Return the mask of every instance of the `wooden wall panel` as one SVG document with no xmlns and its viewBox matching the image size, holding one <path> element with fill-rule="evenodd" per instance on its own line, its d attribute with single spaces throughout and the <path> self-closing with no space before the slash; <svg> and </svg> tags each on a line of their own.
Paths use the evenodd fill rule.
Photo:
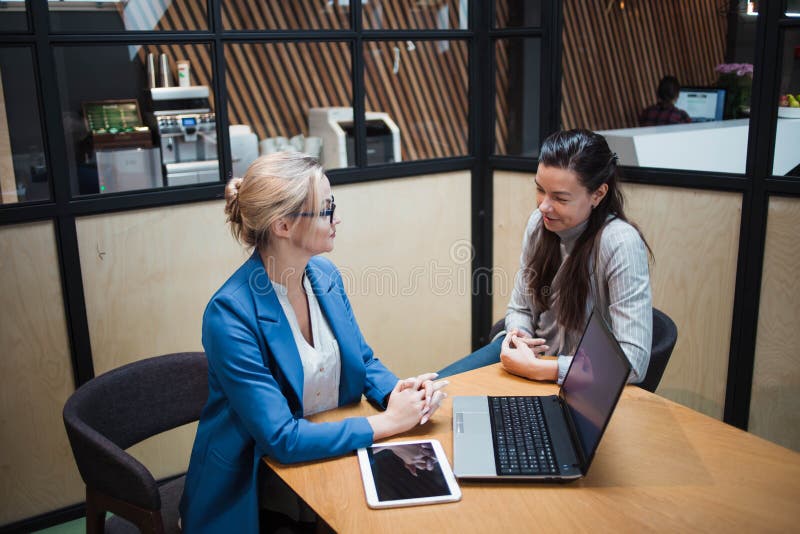
<svg viewBox="0 0 800 534">
<path fill-rule="evenodd" d="M 494 193 L 493 198 L 493 282 L 492 298 L 493 308 L 492 318 L 493 322 L 505 316 L 507 306 L 513 288 L 514 278 L 519 268 L 519 262 L 522 241 L 526 225 L 530 215 L 537 206 L 534 173 L 526 173 L 495 171 L 493 178 Z"/>
<path fill-rule="evenodd" d="M 749 423 L 749 431 L 787 447 L 800 451 L 800 354 L 800 330 L 797 325 L 800 314 L 800 279 L 797 274 L 800 263 L 800 244 L 797 239 L 797 229 L 800 224 L 800 199 L 772 197 L 769 204 L 755 359 Z"/>
<path fill-rule="evenodd" d="M 624 191 L 627 197 L 626 212 L 633 221 L 639 224 L 655 255 L 655 263 L 650 266 L 654 305 L 669 315 L 678 326 L 678 341 L 658 390 L 659 394 L 718 419 L 722 419 L 725 398 L 741 214 L 741 194 L 632 184 L 624 184 Z"/>
<path fill-rule="evenodd" d="M 338 214 L 344 222 L 337 228 L 336 247 L 330 258 L 339 266 L 358 321 L 367 341 L 388 367 L 402 377 L 438 369 L 469 353 L 471 348 L 471 289 L 470 282 L 471 260 L 470 175 L 468 171 L 334 187 Z"/>
<path fill-rule="evenodd" d="M 563 4 L 564 23 L 562 68 L 563 72 L 561 120 L 564 128 L 584 128 L 596 130 L 636 127 L 638 114 L 645 107 L 655 103 L 655 93 L 659 80 L 667 74 L 675 75 L 683 86 L 712 86 L 716 79 L 715 66 L 723 62 L 727 27 L 726 2 L 712 0 L 629 0 L 625 2 L 607 1 L 566 0 Z"/>
<path fill-rule="evenodd" d="M 77 221 L 80 256 L 95 373 L 99 374 L 143 358 L 173 352 L 200 350 L 200 325 L 204 308 L 213 293 L 247 256 L 231 236 L 226 224 L 222 200 L 164 208 L 157 208 L 83 217 Z"/>
<path fill-rule="evenodd" d="M 0 525 L 74 504 L 83 500 L 83 485 L 76 467 L 64 428 L 61 415 L 64 403 L 74 390 L 74 386 L 53 224 L 48 221 L 26 224 L 3 226 L 0 230 L 0 345 L 2 349 L 0 360 L 0 506 Z"/>
</svg>

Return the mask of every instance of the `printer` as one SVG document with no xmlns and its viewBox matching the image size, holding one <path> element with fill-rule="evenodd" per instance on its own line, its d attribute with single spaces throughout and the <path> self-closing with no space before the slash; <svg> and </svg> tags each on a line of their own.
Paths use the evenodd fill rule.
<svg viewBox="0 0 800 534">
<path fill-rule="evenodd" d="M 322 138 L 321 164 L 328 169 L 347 167 L 355 164 L 355 126 L 353 118 L 353 107 L 325 107 L 323 108 L 310 108 L 309 113 L 309 135 Z M 400 130 L 387 113 L 367 111 L 365 115 L 367 155 L 367 165 L 397 162 L 401 161 Z"/>
</svg>

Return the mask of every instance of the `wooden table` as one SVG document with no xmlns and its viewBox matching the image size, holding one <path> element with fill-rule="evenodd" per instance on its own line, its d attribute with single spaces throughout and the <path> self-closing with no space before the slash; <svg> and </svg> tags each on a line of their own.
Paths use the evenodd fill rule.
<svg viewBox="0 0 800 534">
<path fill-rule="evenodd" d="M 461 502 L 398 509 L 370 510 L 367 506 L 355 454 L 330 460 L 288 466 L 266 461 L 335 531 L 343 533 L 407 532 L 422 533 L 451 532 L 478 532 L 579 531 L 608 532 L 613 531 L 800 532 L 800 455 L 631 385 L 625 389 L 586 478 L 570 484 L 460 482 L 463 494 Z M 427 437 L 439 439 L 452 463 L 452 397 L 456 395 L 553 394 L 557 387 L 528 381 L 506 374 L 497 364 L 450 378 L 449 397 L 429 424 L 397 437 L 395 441 Z M 374 413 L 374 409 L 365 402 L 317 415 L 312 419 L 322 421 Z"/>
</svg>

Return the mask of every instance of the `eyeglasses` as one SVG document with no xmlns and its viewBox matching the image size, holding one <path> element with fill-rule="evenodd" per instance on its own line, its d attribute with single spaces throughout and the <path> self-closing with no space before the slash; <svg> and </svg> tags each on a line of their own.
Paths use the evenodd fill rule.
<svg viewBox="0 0 800 534">
<path fill-rule="evenodd" d="M 322 210 L 318 212 L 300 212 L 292 215 L 299 217 L 329 217 L 329 221 L 332 226 L 333 222 L 336 206 L 333 195 L 331 196 L 329 208 Z"/>
</svg>

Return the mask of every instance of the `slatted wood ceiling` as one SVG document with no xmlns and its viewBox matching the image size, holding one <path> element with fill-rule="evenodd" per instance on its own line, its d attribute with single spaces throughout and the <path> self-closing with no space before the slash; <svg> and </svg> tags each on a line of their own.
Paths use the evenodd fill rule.
<svg viewBox="0 0 800 534">
<path fill-rule="evenodd" d="M 658 82 L 664 75 L 673 74 L 686 86 L 712 86 L 715 80 L 714 67 L 723 61 L 726 36 L 725 2 L 718 0 L 625 0 L 625 10 L 620 10 L 618 1 L 564 0 L 562 101 L 561 120 L 565 128 L 581 127 L 595 130 L 636 127 L 638 113 L 645 107 L 655 102 L 655 93 Z"/>
<path fill-rule="evenodd" d="M 411 50 L 406 42 L 365 42 L 366 109 L 387 112 L 401 129 L 402 159 L 411 160 L 467 154 L 468 78 L 466 41 L 415 41 Z M 348 43 L 307 43 L 226 44 L 225 53 L 230 124 L 250 124 L 260 139 L 282 135 L 290 137 L 299 133 L 307 135 L 307 112 L 310 107 L 351 106 L 351 55 Z M 286 29 L 309 28 L 347 29 L 347 8 L 322 2 L 258 2 L 234 0 L 223 3 L 223 25 L 231 29 L 275 28 Z M 147 45 L 139 53 L 142 62 L 148 52 L 169 54 L 173 61 L 185 59 L 191 60 L 193 83 L 211 85 L 211 53 L 207 45 L 183 45 Z M 380 4 L 380 16 L 385 28 L 437 28 L 437 5 L 409 7 L 392 1 Z M 180 1 L 172 3 L 152 27 L 163 30 L 205 27 L 205 9 L 198 8 L 199 2 Z M 458 11 L 450 8 L 448 25 L 458 28 Z M 365 9 L 364 15 L 374 27 L 378 22 L 378 13 Z"/>
</svg>

